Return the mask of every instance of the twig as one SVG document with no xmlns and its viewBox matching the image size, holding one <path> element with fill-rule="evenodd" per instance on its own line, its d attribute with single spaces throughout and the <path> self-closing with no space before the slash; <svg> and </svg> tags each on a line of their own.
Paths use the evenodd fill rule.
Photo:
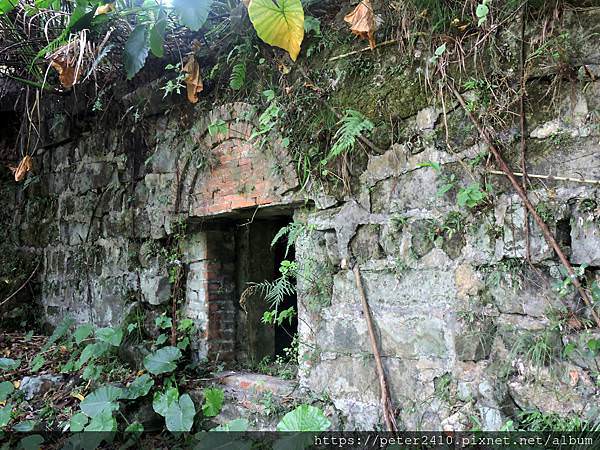
<svg viewBox="0 0 600 450">
<path fill-rule="evenodd" d="M 553 248 L 567 272 L 574 286 L 575 286 L 586 305 L 589 309 L 598 327 L 600 328 L 600 317 L 596 312 L 590 299 L 580 282 L 572 266 L 546 224 L 537 213 L 526 193 L 506 163 L 488 135 L 481 125 L 473 115 L 467 106 L 462 96 L 456 89 L 453 84 L 450 88 L 484 141 L 486 142 L 503 172 L 509 179 L 526 207 L 537 223 L 549 245 Z"/>
<path fill-rule="evenodd" d="M 551 181 L 563 181 L 579 183 L 590 184 L 595 184 L 600 185 L 600 180 L 596 180 L 590 179 L 566 177 L 560 176 L 547 175 L 531 174 L 529 173 L 526 175 L 528 178 L 543 179 Z M 488 170 L 488 173 L 496 175 L 501 175 L 508 176 L 504 171 L 492 170 Z M 524 177 L 522 172 L 512 172 L 512 175 L 520 177 Z"/>
<path fill-rule="evenodd" d="M 363 313 L 367 322 L 368 334 L 376 364 L 376 370 L 378 375 L 381 392 L 381 405 L 385 422 L 388 431 L 397 431 L 397 426 L 394 415 L 390 396 L 386 380 L 385 373 L 375 334 L 374 326 L 364 289 L 362 283 L 360 271 L 358 264 L 354 264 L 353 270 L 358 291 L 360 295 Z"/>
<path fill-rule="evenodd" d="M 382 42 L 378 44 L 372 49 L 371 47 L 367 47 L 362 49 L 356 50 L 343 54 L 333 57 L 328 60 L 329 62 L 341 59 L 356 54 L 368 51 L 371 51 L 375 49 L 375 48 L 379 48 L 390 44 L 399 42 L 401 40 L 397 39 L 393 39 L 395 40 L 390 40 Z"/>
<path fill-rule="evenodd" d="M 0 303 L 0 307 L 1 307 L 10 300 L 26 286 L 33 277 L 37 271 L 40 265 L 40 260 L 38 260 L 38 262 L 36 266 L 31 274 L 23 284 L 14 292 Z"/>
</svg>

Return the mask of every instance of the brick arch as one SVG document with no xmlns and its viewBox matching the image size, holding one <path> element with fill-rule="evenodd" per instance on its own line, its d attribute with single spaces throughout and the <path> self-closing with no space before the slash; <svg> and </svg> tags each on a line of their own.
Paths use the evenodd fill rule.
<svg viewBox="0 0 600 450">
<path fill-rule="evenodd" d="M 198 169 L 190 167 L 185 171 L 182 181 L 182 207 L 188 211 L 190 216 L 203 217 L 223 214 L 239 209 L 262 206 L 288 204 L 292 202 L 292 194 L 299 186 L 297 176 L 287 151 L 281 143 L 281 137 L 269 135 L 268 144 L 261 146 L 249 139 L 256 125 L 257 117 L 251 104 L 239 102 L 219 106 L 208 113 L 194 128 L 192 136 L 202 152 L 206 152 L 212 163 L 210 168 Z M 221 120 L 227 124 L 227 132 L 211 136 L 208 130 L 209 125 Z M 194 166 L 188 161 L 187 166 Z"/>
</svg>

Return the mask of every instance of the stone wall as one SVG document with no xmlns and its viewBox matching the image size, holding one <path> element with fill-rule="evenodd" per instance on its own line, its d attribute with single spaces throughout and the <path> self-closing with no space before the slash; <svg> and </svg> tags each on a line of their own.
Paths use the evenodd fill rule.
<svg viewBox="0 0 600 450">
<path fill-rule="evenodd" d="M 307 229 L 296 243 L 300 348 L 298 384 L 314 394 L 325 394 L 345 418 L 342 425 L 349 429 L 381 428 L 379 389 L 365 323 L 351 266 L 358 263 L 375 323 L 398 420 L 406 429 L 471 429 L 474 416 L 483 429 L 496 430 L 518 411 L 531 409 L 595 419 L 599 360 L 586 343 L 599 336 L 578 296 L 568 285 L 562 298 L 553 286 L 564 281 L 557 259 L 530 217 L 531 263 L 525 261 L 524 208 L 504 176 L 489 173 L 487 150 L 458 104 L 447 104 L 447 115 L 420 89 L 415 72 L 404 73 L 400 90 L 385 78 L 397 60 L 374 53 L 372 66 L 385 86 L 341 82 L 331 93 L 335 106 L 359 108 L 359 104 L 337 104 L 344 99 L 367 98 L 368 114 L 393 113 L 399 129 L 381 151 L 357 154 L 350 192 L 326 192 L 317 182 L 302 189 L 281 136 L 273 132 L 264 146 L 250 137 L 257 124 L 257 111 L 247 103 L 223 100 L 223 106 L 177 108 L 161 101 L 161 92 L 143 87 L 123 98 L 137 119 L 123 118 L 112 128 L 77 132 L 66 115 L 56 114 L 49 120 L 50 142 L 35 154 L 36 176 L 24 191 L 15 219 L 19 245 L 42 259 L 39 281 L 46 320 L 54 325 L 67 315 L 96 325 L 119 324 L 141 307 L 150 317 L 170 308 L 169 264 L 181 264 L 185 270 L 185 312 L 200 329 L 193 346 L 197 357 L 231 361 L 272 353 L 272 332 L 253 329 L 264 303 L 243 315 L 238 304 L 245 282 L 258 281 L 273 269 L 273 259 L 260 268 L 249 255 L 265 254 L 276 229 L 260 219 L 290 214 Z M 562 83 L 550 97 L 544 77 L 530 81 L 527 164 L 531 174 L 600 180 L 600 86 L 598 65 L 586 65 L 590 76 Z M 587 287 L 600 277 L 600 218 L 598 184 L 533 178 L 529 190 L 532 200 L 574 265 L 587 265 L 584 275 Z M 496 132 L 511 167 L 519 167 L 519 124 L 510 124 Z M 492 186 L 488 200 L 472 208 L 457 205 L 457 193 L 475 181 Z M 187 226 L 180 261 L 168 261 L 180 225 Z M 209 132 L 209 126 L 224 121 L 228 132 Z M 447 145 L 443 124 L 447 123 L 451 149 Z M 589 45 L 591 56 L 597 57 L 597 46 Z M 564 304 L 580 318 L 567 315 Z"/>
<path fill-rule="evenodd" d="M 406 429 L 469 429 L 478 425 L 487 430 L 497 430 L 518 411 L 535 409 L 564 416 L 572 414 L 597 421 L 597 373 L 591 368 L 600 361 L 586 345 L 598 333 L 587 330 L 566 313 L 565 305 L 594 325 L 572 286 L 562 300 L 554 287 L 566 277 L 537 225 L 529 217 L 531 264 L 525 262 L 524 210 L 521 202 L 504 177 L 488 173 L 483 166 L 469 163 L 488 148 L 479 142 L 449 152 L 439 136 L 444 136 L 441 112 L 430 106 L 407 120 L 421 145 L 416 148 L 404 142 L 395 143 L 382 155 L 370 156 L 366 170 L 361 174 L 360 195 L 332 208 L 297 213 L 296 219 L 310 225 L 296 249 L 299 262 L 309 267 L 317 260 L 328 262 L 329 269 L 314 273 L 324 285 L 332 284 L 330 302 L 314 305 L 313 282 L 300 280 L 301 384 L 314 392 L 326 393 L 337 408 L 347 414 L 347 428 L 373 429 L 382 425 L 378 383 L 364 316 L 351 265 L 354 260 L 359 266 L 376 327 L 394 404 Z M 528 168 L 530 173 L 600 180 L 599 82 L 567 87 L 560 95 L 561 113 L 558 117 L 530 118 Z M 597 254 L 600 249 L 600 200 L 598 184 L 533 180 L 528 194 L 575 265 L 586 265 L 587 286 L 600 279 Z M 457 166 L 459 160 L 472 168 L 476 179 L 490 182 L 494 193 L 491 202 L 472 209 L 457 205 L 456 191 L 474 181 Z M 448 122 L 470 126 L 458 108 L 447 116 Z M 439 196 L 440 189 L 452 173 L 456 174 L 456 187 Z M 517 153 L 519 140 L 513 137 L 507 145 L 506 157 Z M 440 163 L 441 171 L 434 170 L 428 162 Z"/>
</svg>

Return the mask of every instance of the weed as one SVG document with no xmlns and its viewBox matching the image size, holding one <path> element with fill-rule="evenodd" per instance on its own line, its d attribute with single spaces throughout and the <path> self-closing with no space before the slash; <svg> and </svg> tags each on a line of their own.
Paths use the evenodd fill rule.
<svg viewBox="0 0 600 450">
<path fill-rule="evenodd" d="M 163 99 L 174 92 L 181 94 L 182 89 L 185 88 L 184 81 L 187 75 L 182 69 L 181 62 L 176 64 L 168 64 L 165 68 L 166 70 L 175 72 L 175 78 L 168 80 L 165 85 L 160 89 L 164 91 Z"/>
<path fill-rule="evenodd" d="M 598 423 L 594 424 L 583 420 L 576 416 L 560 416 L 555 413 L 545 413 L 538 410 L 521 411 L 517 417 L 519 422 L 519 426 L 518 430 L 531 431 L 571 432 L 591 431 L 599 431 L 600 427 Z"/>
</svg>

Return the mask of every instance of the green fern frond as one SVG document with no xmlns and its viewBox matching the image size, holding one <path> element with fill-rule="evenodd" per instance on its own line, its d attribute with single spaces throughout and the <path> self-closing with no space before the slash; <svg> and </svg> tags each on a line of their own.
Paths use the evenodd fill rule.
<svg viewBox="0 0 600 450">
<path fill-rule="evenodd" d="M 327 162 L 343 153 L 350 151 L 355 147 L 357 138 L 361 135 L 369 134 L 374 128 L 374 124 L 357 110 L 347 109 L 344 116 L 339 122 L 340 126 L 334 136 L 335 141 L 324 161 Z"/>
<path fill-rule="evenodd" d="M 240 90 L 244 86 L 246 78 L 246 65 L 243 61 L 233 66 L 230 78 L 230 87 L 235 90 Z"/>
</svg>

